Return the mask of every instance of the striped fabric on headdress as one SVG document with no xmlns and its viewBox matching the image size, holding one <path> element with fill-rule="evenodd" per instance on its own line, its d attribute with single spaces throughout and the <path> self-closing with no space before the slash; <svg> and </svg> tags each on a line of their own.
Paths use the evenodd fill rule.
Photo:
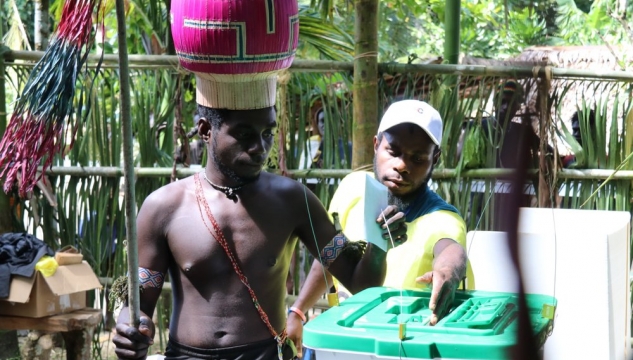
<svg viewBox="0 0 633 360">
<path fill-rule="evenodd" d="M 289 67 L 293 61 L 298 41 L 298 6 L 296 0 L 173 0 L 171 8 L 171 24 L 175 47 L 181 66 L 196 74 L 197 98 L 198 104 L 208 107 L 236 110 L 258 109 L 275 105 L 277 76 L 280 71 Z"/>
</svg>

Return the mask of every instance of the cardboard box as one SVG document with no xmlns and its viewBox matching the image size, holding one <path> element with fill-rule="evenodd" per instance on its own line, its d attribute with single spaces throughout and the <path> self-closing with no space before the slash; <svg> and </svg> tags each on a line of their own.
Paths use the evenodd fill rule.
<svg viewBox="0 0 633 360">
<path fill-rule="evenodd" d="M 81 263 L 83 259 L 83 255 L 78 253 L 73 253 L 57 252 L 55 255 L 55 259 L 59 266 L 60 265 L 66 265 L 77 264 Z"/>
<path fill-rule="evenodd" d="M 42 317 L 75 311 L 86 307 L 86 291 L 102 287 L 100 282 L 87 262 L 84 261 L 78 264 L 59 266 L 53 276 L 45 277 L 37 270 L 32 277 L 13 276 L 10 285 L 9 297 L 0 301 L 0 314 L 5 315 L 31 317 Z"/>
</svg>

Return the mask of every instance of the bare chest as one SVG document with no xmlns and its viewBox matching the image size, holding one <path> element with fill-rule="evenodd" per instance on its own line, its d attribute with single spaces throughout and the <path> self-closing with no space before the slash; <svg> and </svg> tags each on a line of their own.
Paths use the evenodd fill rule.
<svg viewBox="0 0 633 360">
<path fill-rule="evenodd" d="M 293 236 L 294 227 L 291 221 L 284 220 L 284 216 L 264 208 L 260 209 L 242 206 L 232 203 L 209 204 L 209 211 L 203 206 L 201 212 L 198 207 L 179 210 L 174 216 L 167 235 L 170 249 L 175 265 L 188 278 L 193 282 L 197 280 L 208 281 L 219 276 L 234 274 L 236 263 L 248 277 L 268 276 L 277 273 L 287 272 L 295 242 Z"/>
</svg>

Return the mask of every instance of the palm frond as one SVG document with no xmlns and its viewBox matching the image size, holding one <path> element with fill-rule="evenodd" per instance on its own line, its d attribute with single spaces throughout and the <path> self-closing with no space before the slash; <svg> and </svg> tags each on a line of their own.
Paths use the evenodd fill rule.
<svg viewBox="0 0 633 360">
<path fill-rule="evenodd" d="M 315 11 L 302 5 L 299 12 L 299 34 L 299 44 L 297 52 L 299 56 L 310 57 L 317 57 L 330 60 L 348 61 L 353 58 L 354 48 L 354 42 L 352 36 L 332 23 L 324 21 Z"/>
</svg>

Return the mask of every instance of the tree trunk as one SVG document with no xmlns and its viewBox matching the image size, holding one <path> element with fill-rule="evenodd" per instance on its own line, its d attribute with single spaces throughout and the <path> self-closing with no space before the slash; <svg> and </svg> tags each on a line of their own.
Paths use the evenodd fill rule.
<svg viewBox="0 0 633 360">
<path fill-rule="evenodd" d="M 34 42 L 35 50 L 43 51 L 48 47 L 49 29 L 49 0 L 35 0 L 34 23 Z"/>
<path fill-rule="evenodd" d="M 373 136 L 377 133 L 379 112 L 378 105 L 378 69 L 377 62 L 378 40 L 378 0 L 355 0 L 356 15 L 355 22 L 355 54 L 354 67 L 353 114 L 354 124 L 352 138 L 353 143 L 352 156 L 352 169 L 373 163 Z"/>
</svg>

